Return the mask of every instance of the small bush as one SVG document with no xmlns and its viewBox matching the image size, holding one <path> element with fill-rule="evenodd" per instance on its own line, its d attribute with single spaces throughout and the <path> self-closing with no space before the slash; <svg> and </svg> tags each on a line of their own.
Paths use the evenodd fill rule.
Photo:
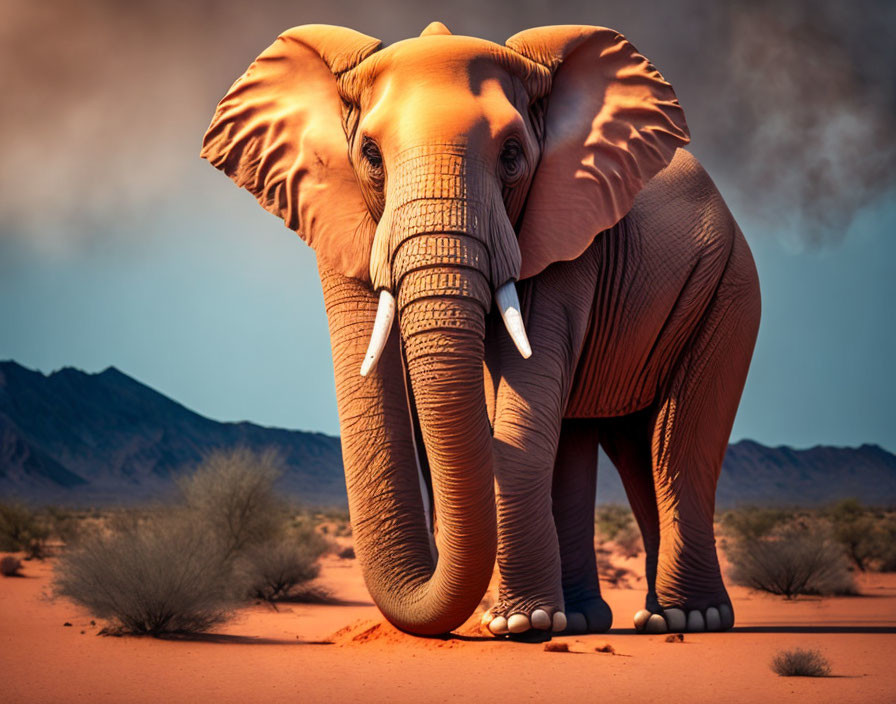
<svg viewBox="0 0 896 704">
<path fill-rule="evenodd" d="M 880 571 L 885 572 L 896 572 L 896 517 L 891 514 L 886 517 L 881 523 L 880 528 L 883 535 L 884 550 L 881 555 L 881 561 L 879 567 Z"/>
<path fill-rule="evenodd" d="M 5 577 L 19 576 L 22 567 L 22 563 L 18 558 L 8 555 L 0 559 L 0 573 Z"/>
<path fill-rule="evenodd" d="M 788 677 L 796 676 L 813 677 L 824 677 L 829 675 L 831 671 L 831 666 L 825 657 L 817 650 L 806 650 L 798 648 L 792 650 L 780 651 L 774 656 L 771 665 L 772 670 L 781 676 Z"/>
<path fill-rule="evenodd" d="M 82 529 L 81 522 L 75 513 L 66 509 L 54 506 L 48 506 L 45 510 L 45 514 L 50 534 L 66 545 L 71 545 L 75 543 Z"/>
<path fill-rule="evenodd" d="M 239 570 L 247 592 L 250 596 L 268 601 L 273 601 L 288 596 L 293 589 L 316 578 L 319 573 L 318 559 L 329 547 L 328 543 L 315 532 L 269 542 L 254 546 L 246 551 L 241 559 Z"/>
<path fill-rule="evenodd" d="M 634 525 L 634 515 L 628 507 L 614 504 L 608 504 L 597 508 L 595 514 L 595 533 L 599 542 L 615 540 L 620 532 Z"/>
<path fill-rule="evenodd" d="M 226 620 L 235 599 L 230 583 L 231 568 L 222 558 L 222 547 L 205 528 L 184 512 L 173 512 L 134 522 L 121 524 L 114 533 L 96 533 L 81 540 L 78 547 L 60 557 L 54 582 L 54 592 L 83 606 L 93 615 L 110 620 L 118 630 L 135 634 L 191 633 L 202 632 Z"/>
<path fill-rule="evenodd" d="M 832 525 L 834 537 L 843 547 L 853 564 L 862 572 L 877 568 L 883 570 L 894 554 L 892 530 L 888 530 L 891 522 L 863 506 L 857 499 L 846 499 L 834 505 L 824 513 Z"/>
<path fill-rule="evenodd" d="M 747 540 L 764 538 L 777 527 L 794 520 L 793 512 L 772 508 L 745 507 L 725 512 L 722 516 L 721 523 L 724 533 L 736 540 Z"/>
<path fill-rule="evenodd" d="M 0 507 L 0 550 L 11 551 L 24 551 L 27 559 L 35 558 L 42 559 L 46 552 L 46 543 L 50 533 L 49 527 L 44 517 L 21 502 L 1 502 Z"/>
<path fill-rule="evenodd" d="M 725 547 L 732 565 L 731 578 L 735 583 L 788 598 L 801 595 L 855 594 L 856 590 L 842 550 L 821 525 L 803 522 L 787 524 L 776 528 L 762 538 L 743 538 Z"/>
<path fill-rule="evenodd" d="M 94 529 L 82 531 L 75 545 L 57 564 L 54 592 L 86 607 L 93 615 L 111 620 L 110 632 L 139 634 L 190 633 L 203 632 L 226 619 L 236 604 L 250 595 L 270 600 L 282 598 L 318 575 L 317 558 L 330 546 L 309 521 L 289 529 L 288 515 L 273 489 L 280 469 L 276 455 L 240 449 L 212 454 L 192 473 L 177 480 L 185 501 L 175 509 L 146 509 L 115 512 Z"/>
<path fill-rule="evenodd" d="M 178 485 L 189 509 L 197 516 L 197 520 L 215 533 L 224 547 L 226 559 L 232 558 L 249 546 L 272 540 L 282 533 L 287 517 L 285 504 L 274 494 L 274 483 L 282 473 L 282 465 L 276 453 L 270 451 L 259 453 L 243 448 L 212 453 L 191 474 L 178 478 Z"/>
<path fill-rule="evenodd" d="M 636 557 L 644 552 L 642 537 L 639 528 L 633 523 L 620 530 L 616 535 L 615 542 L 623 556 L 629 558 Z"/>
</svg>

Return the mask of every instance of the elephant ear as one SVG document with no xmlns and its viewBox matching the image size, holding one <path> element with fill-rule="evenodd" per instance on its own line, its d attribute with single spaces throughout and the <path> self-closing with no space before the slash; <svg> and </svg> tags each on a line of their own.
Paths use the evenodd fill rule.
<svg viewBox="0 0 896 704">
<path fill-rule="evenodd" d="M 607 28 L 584 26 L 552 26 L 526 30 L 507 39 L 506 46 L 551 70 L 553 83 L 544 108 L 544 139 L 542 156 L 533 179 L 520 226 L 519 244 L 522 257 L 521 278 L 533 276 L 555 261 L 575 259 L 585 251 L 598 233 L 614 225 L 627 213 L 640 189 L 671 160 L 676 149 L 690 141 L 684 114 L 671 87 L 660 74 L 621 34 Z"/>
<path fill-rule="evenodd" d="M 297 232 L 315 251 L 326 266 L 348 276 L 369 280 L 369 260 L 375 226 L 366 206 L 348 156 L 348 146 L 342 119 L 343 104 L 337 89 L 337 77 L 380 48 L 380 41 L 349 29 L 324 25 L 305 25 L 288 30 L 266 49 L 233 85 L 220 103 L 204 138 L 201 156 L 253 194 L 265 209 L 282 218 L 287 227 Z"/>
</svg>

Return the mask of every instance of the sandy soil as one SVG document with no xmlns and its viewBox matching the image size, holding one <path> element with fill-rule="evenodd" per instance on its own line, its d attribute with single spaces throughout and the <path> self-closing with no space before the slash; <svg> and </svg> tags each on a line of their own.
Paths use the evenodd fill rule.
<svg viewBox="0 0 896 704">
<path fill-rule="evenodd" d="M 896 575 L 873 575 L 861 580 L 862 597 L 787 601 L 734 588 L 732 594 L 739 625 L 730 633 L 685 635 L 683 642 L 666 643 L 666 636 L 635 635 L 630 618 L 643 601 L 643 580 L 636 574 L 629 579 L 630 588 L 602 586 L 620 627 L 605 635 L 555 638 L 553 642 L 568 643 L 569 652 L 545 652 L 544 645 L 506 642 L 480 636 L 472 619 L 452 639 L 419 639 L 400 633 L 384 622 L 366 594 L 357 561 L 326 557 L 320 583 L 342 602 L 334 605 L 281 605 L 277 612 L 266 606 L 250 606 L 215 634 L 189 641 L 99 637 L 89 615 L 68 602 L 47 599 L 53 561 L 25 563 L 24 577 L 0 579 L 0 699 L 6 702 L 325 702 L 562 701 L 566 703 L 601 701 L 778 702 L 896 702 Z M 768 667 L 776 650 L 796 646 L 820 649 L 833 665 L 833 676 L 821 679 L 777 677 Z M 609 644 L 615 653 L 595 651 Z M 625 564 L 639 570 L 640 559 Z"/>
</svg>

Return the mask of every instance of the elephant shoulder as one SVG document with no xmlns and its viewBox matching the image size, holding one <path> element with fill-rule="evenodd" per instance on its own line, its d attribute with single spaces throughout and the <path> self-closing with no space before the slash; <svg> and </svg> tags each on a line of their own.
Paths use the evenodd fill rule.
<svg viewBox="0 0 896 704">
<path fill-rule="evenodd" d="M 643 234 L 658 233 L 667 243 L 669 234 L 675 234 L 682 244 L 689 242 L 695 246 L 727 249 L 731 244 L 737 230 L 735 221 L 716 186 L 696 157 L 679 147 L 670 163 L 649 182 L 637 197 L 628 217 Z"/>
</svg>

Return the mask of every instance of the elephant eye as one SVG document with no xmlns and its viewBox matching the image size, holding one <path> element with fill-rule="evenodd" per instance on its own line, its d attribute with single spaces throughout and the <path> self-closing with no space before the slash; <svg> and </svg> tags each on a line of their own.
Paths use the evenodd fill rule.
<svg viewBox="0 0 896 704">
<path fill-rule="evenodd" d="M 374 141 L 368 137 L 364 137 L 361 149 L 362 155 L 371 169 L 374 170 L 382 170 L 383 165 L 383 161 L 381 153 L 378 147 Z"/>
<path fill-rule="evenodd" d="M 499 164 L 505 184 L 512 185 L 515 183 L 523 176 L 525 168 L 525 156 L 521 145 L 518 139 L 511 137 L 504 143 L 499 160 Z"/>
</svg>

